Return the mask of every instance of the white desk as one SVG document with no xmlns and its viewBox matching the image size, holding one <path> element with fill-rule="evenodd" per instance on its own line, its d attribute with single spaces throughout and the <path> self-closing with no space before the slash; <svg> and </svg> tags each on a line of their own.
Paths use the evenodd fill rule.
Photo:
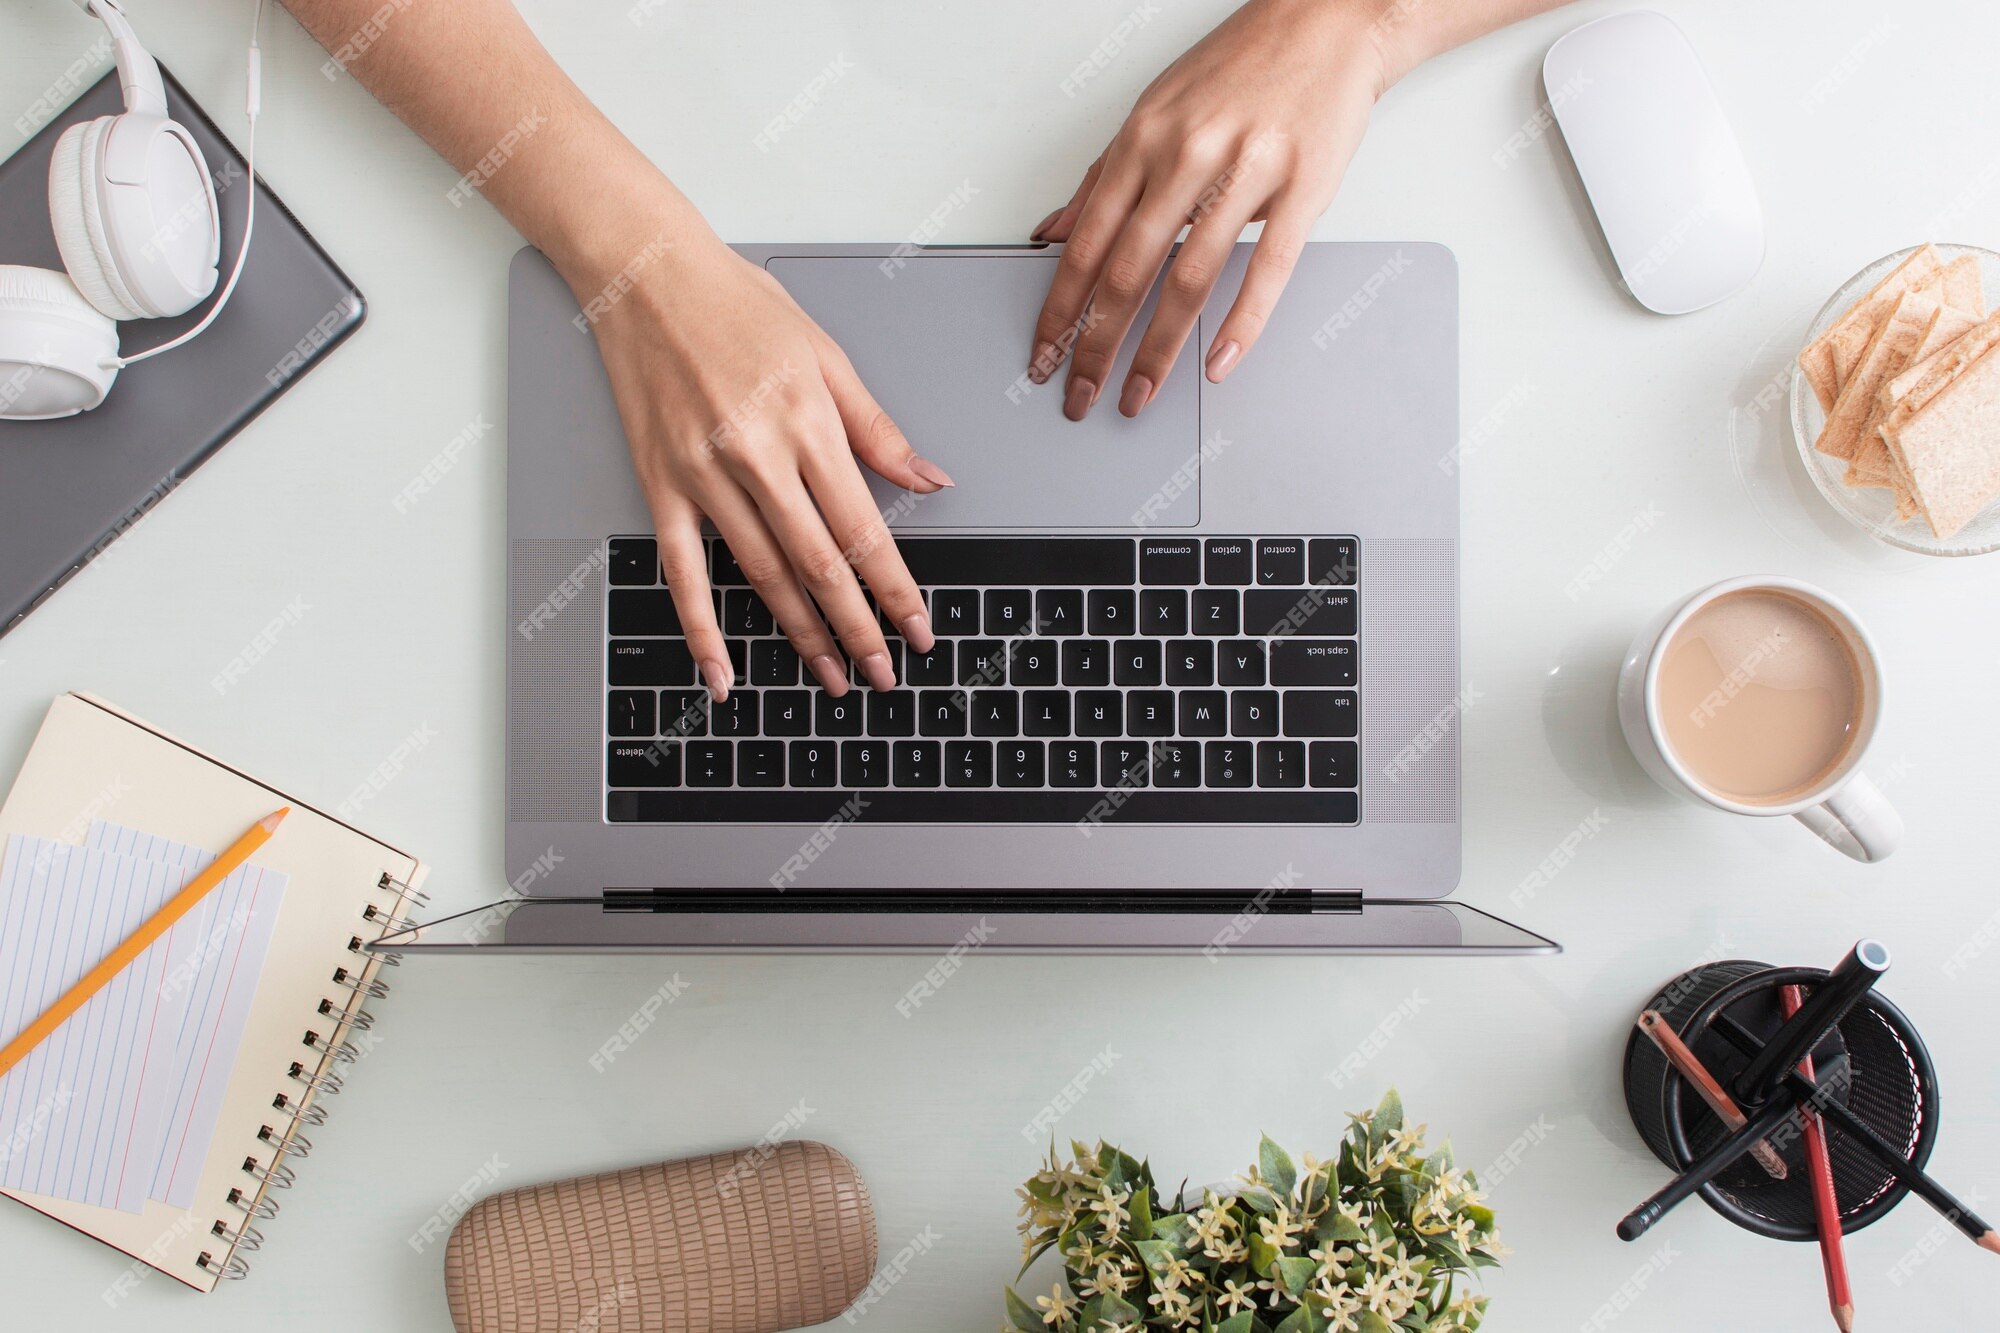
<svg viewBox="0 0 2000 1333">
<path fill-rule="evenodd" d="M 861 1322 L 880 1331 L 995 1327 L 1016 1257 L 1013 1188 L 1037 1158 L 1020 1128 L 1107 1045 L 1118 1057 L 1056 1129 L 1149 1153 L 1164 1179 L 1220 1180 L 1249 1162 L 1259 1130 L 1321 1153 L 1388 1082 L 1474 1166 L 1541 1137 L 1494 1192 L 1514 1259 L 1489 1279 L 1495 1333 L 1579 1327 L 1630 1279 L 1646 1286 L 1611 1327 L 1820 1330 L 1829 1324 L 1814 1250 L 1748 1239 L 1695 1202 L 1632 1247 L 1611 1226 L 1665 1178 L 1628 1123 L 1617 1074 L 1628 1025 L 1655 985 L 1706 954 L 1827 965 L 1860 934 L 1882 937 L 1897 959 L 1884 990 L 1922 1027 L 1942 1068 L 1945 1111 L 1934 1171 L 2000 1216 L 2000 1087 L 1989 1018 L 2000 995 L 2000 950 L 1950 977 L 1951 951 L 1996 921 L 1991 852 L 2000 559 L 1924 562 L 1871 546 L 1806 494 L 1777 413 L 1746 414 L 1824 296 L 1866 260 L 1924 238 L 2000 242 L 1999 10 L 1977 3 L 1747 5 L 1666 0 L 1708 62 L 1764 193 L 1771 255 L 1752 288 L 1712 311 L 1667 321 L 1619 294 L 1557 144 L 1539 137 L 1505 167 L 1495 157 L 1536 111 L 1540 54 L 1562 30 L 1618 6 L 1588 2 L 1449 55 L 1392 92 L 1318 237 L 1442 240 L 1462 263 L 1466 426 L 1505 405 L 1464 470 L 1467 875 L 1460 896 L 1558 937 L 1562 958 L 1511 961 L 976 958 L 911 1019 L 892 1006 L 925 964 L 874 959 L 437 961 L 400 970 L 381 1030 L 244 1282 L 203 1300 L 158 1279 L 113 1310 L 99 1296 L 125 1262 L 25 1210 L 0 1209 L 0 1272 L 10 1328 L 446 1330 L 439 1255 L 405 1239 L 496 1154 L 500 1187 L 751 1143 L 803 1100 L 805 1129 L 855 1158 L 877 1198 L 884 1259 L 929 1227 L 936 1242 Z M 367 822 L 432 859 L 441 908 L 472 906 L 501 890 L 503 431 L 493 431 L 405 516 L 391 499 L 475 417 L 502 424 L 505 266 L 518 240 L 490 208 L 447 201 L 455 176 L 279 14 L 270 21 L 260 168 L 371 298 L 363 331 L 0 647 L 0 772 L 11 772 L 51 694 L 90 687 L 299 791 L 337 801 L 417 726 L 437 736 L 371 804 Z M 1132 5 L 1076 0 L 1065 22 L 998 21 L 921 0 L 702 7 L 673 0 L 635 27 L 624 4 L 533 2 L 533 24 L 586 89 L 737 240 L 899 239 L 964 181 L 977 189 L 942 241 L 1013 240 L 1064 198 L 1141 87 L 1229 6 L 1166 4 L 1074 99 L 1058 84 Z M 1874 761 L 1910 824 L 1907 849 L 1881 869 L 1847 863 L 1791 824 L 1734 820 L 1675 803 L 1646 783 L 1615 734 L 1613 665 L 1635 624 L 1670 598 L 1720 577 L 1757 570 L 1819 580 L 1856 606 L 1886 646 L 1893 695 Z M 1898 1284 L 1891 1265 L 1935 1235 L 1936 1216 L 1915 1200 L 1849 1244 L 1861 1318 L 1873 1327 L 1989 1327 L 2000 1267 L 1954 1236 Z M 231 0 L 144 0 L 134 18 L 166 62 L 233 133 L 247 5 Z M 15 0 L 0 45 L 0 105 L 23 106 L 96 37 L 70 5 Z M 676 970 L 689 986 L 630 1053 L 599 1075 L 586 1062 L 603 1038 Z M 854 65 L 768 153 L 752 139 L 836 55 Z M 226 696 L 210 679 L 294 597 L 307 608 Z M 1399 1005 L 1412 1017 L 1347 1087 L 1327 1077 Z M 1509 897 L 1594 812 L 1601 826 L 1529 902 Z"/>
</svg>

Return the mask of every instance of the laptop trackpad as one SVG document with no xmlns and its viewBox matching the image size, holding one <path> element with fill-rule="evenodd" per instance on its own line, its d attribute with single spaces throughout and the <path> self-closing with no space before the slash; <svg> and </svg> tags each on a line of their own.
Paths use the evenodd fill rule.
<svg viewBox="0 0 2000 1333">
<path fill-rule="evenodd" d="M 938 461 L 958 484 L 952 489 L 917 499 L 869 474 L 879 503 L 899 527 L 1080 527 L 1194 524 L 1199 518 L 1198 347 L 1191 341 L 1153 401 L 1135 421 L 1120 416 L 1115 406 L 1134 348 L 1153 311 L 1150 299 L 1129 333 L 1115 371 L 1086 422 L 1072 423 L 1061 415 L 1064 369 L 1038 387 L 1024 377 L 1034 324 L 1058 263 L 1054 255 L 982 256 L 934 252 L 897 258 L 787 257 L 770 260 L 769 269 L 813 318 L 845 349 L 862 378 L 921 454 Z"/>
</svg>

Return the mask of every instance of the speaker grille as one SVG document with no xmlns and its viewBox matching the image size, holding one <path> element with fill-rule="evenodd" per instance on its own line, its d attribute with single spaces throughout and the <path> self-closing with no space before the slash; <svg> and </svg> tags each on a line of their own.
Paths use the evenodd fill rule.
<svg viewBox="0 0 2000 1333">
<path fill-rule="evenodd" d="M 1377 539 L 1364 547 L 1362 652 L 1364 697 L 1363 758 L 1364 819 L 1371 822 L 1455 822 L 1459 815 L 1460 714 L 1464 705 L 1458 695 L 1458 559 L 1456 541 Z"/>
<path fill-rule="evenodd" d="M 596 820 L 600 818 L 603 621 L 606 544 L 577 540 L 523 540 L 510 543 L 508 654 L 508 810 L 513 822 Z"/>
</svg>

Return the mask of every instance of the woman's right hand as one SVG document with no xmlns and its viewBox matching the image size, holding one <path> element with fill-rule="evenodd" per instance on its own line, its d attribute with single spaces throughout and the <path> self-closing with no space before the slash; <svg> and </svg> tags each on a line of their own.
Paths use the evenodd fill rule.
<svg viewBox="0 0 2000 1333">
<path fill-rule="evenodd" d="M 935 642 L 923 599 L 857 466 L 857 460 L 900 487 L 924 495 L 954 484 L 944 472 L 915 453 L 895 423 L 866 390 L 846 356 L 767 272 L 737 256 L 703 227 L 696 232 L 591 247 L 599 259 L 567 264 L 565 274 L 594 330 L 657 534 L 661 564 L 690 650 L 713 697 L 726 697 L 733 673 L 711 594 L 700 523 L 709 519 L 815 679 L 836 697 L 848 689 L 845 655 L 874 690 L 892 690 L 897 682 L 881 624 L 863 596 L 863 582 L 910 647 L 927 653 Z"/>
</svg>

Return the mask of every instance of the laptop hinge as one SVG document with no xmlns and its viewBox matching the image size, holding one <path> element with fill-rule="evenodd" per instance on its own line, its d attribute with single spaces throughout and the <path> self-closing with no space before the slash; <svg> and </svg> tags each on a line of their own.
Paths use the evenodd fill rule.
<svg viewBox="0 0 2000 1333">
<path fill-rule="evenodd" d="M 1135 913 L 1223 915 L 1252 914 L 1361 913 L 1364 903 L 1360 890 L 1285 888 L 1186 890 L 1105 889 L 1101 890 L 1008 889 L 1004 890 L 896 890 L 742 887 L 738 888 L 616 888 L 604 890 L 602 901 L 605 912 L 694 913 L 1082 913 L 1086 914 Z"/>
</svg>

